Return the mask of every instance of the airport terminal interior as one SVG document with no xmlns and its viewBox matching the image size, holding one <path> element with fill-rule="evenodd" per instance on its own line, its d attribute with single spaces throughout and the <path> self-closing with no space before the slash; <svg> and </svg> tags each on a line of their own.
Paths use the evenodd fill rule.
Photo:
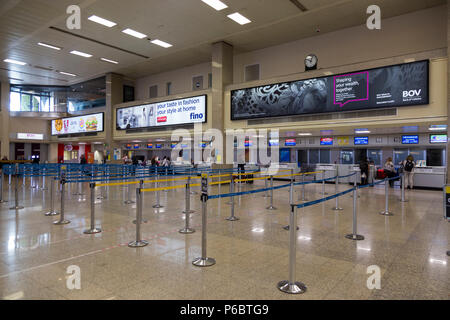
<svg viewBox="0 0 450 320">
<path fill-rule="evenodd" d="M 448 164 L 450 17 L 450 2 L 443 0 L 1 0 L 0 9 L 0 300 L 450 300 L 450 184 Z"/>
</svg>

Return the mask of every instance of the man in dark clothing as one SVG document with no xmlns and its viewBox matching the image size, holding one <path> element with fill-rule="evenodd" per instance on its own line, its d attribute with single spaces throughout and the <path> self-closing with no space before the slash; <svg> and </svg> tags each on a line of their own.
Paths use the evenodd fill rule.
<svg viewBox="0 0 450 320">
<path fill-rule="evenodd" d="M 361 160 L 360 164 L 361 178 L 361 183 L 362 185 L 366 185 L 368 180 L 369 170 L 369 163 L 367 158 L 366 158 L 362 160 Z"/>
</svg>

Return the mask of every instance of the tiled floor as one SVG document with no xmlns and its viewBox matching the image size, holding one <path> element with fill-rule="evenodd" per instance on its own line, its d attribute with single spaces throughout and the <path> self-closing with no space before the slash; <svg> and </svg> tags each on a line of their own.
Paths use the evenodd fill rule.
<svg viewBox="0 0 450 320">
<path fill-rule="evenodd" d="M 13 201 L 14 190 L 5 182 L 4 197 L 11 201 L 0 205 L 0 298 L 5 299 L 446 299 L 450 298 L 450 260 L 446 253 L 449 248 L 449 224 L 442 218 L 442 191 L 407 190 L 408 203 L 399 202 L 400 190 L 395 188 L 390 198 L 390 208 L 395 215 L 387 218 L 378 214 L 384 207 L 384 186 L 363 189 L 358 200 L 358 232 L 366 237 L 364 241 L 347 240 L 344 236 L 352 231 L 352 199 L 348 194 L 339 199 L 344 211 L 332 211 L 333 201 L 298 210 L 297 271 L 296 280 L 304 282 L 309 289 L 303 295 L 290 295 L 277 290 L 277 282 L 288 279 L 289 232 L 281 229 L 289 221 L 288 188 L 274 191 L 274 204 L 279 210 L 265 210 L 270 201 L 259 193 L 236 198 L 236 215 L 241 219 L 232 223 L 224 219 L 230 214 L 229 199 L 213 200 L 208 201 L 208 256 L 215 258 L 218 264 L 207 268 L 199 268 L 192 265 L 192 260 L 201 255 L 201 207 L 198 194 L 191 197 L 191 206 L 197 211 L 190 216 L 197 232 L 186 236 L 177 232 L 184 225 L 184 189 L 161 192 L 162 209 L 152 209 L 155 199 L 153 194 L 145 193 L 143 215 L 149 221 L 142 226 L 143 237 L 151 242 L 147 247 L 135 249 L 126 245 L 135 238 L 135 205 L 125 205 L 123 201 L 126 191 L 121 187 L 109 187 L 108 199 L 96 204 L 96 223 L 105 231 L 95 235 L 85 235 L 81 232 L 90 225 L 90 202 L 87 184 L 82 187 L 87 194 L 83 197 L 71 195 L 78 189 L 73 185 L 66 191 L 66 217 L 72 223 L 62 226 L 51 224 L 60 217 L 47 217 L 42 214 L 49 209 L 49 192 L 19 186 L 20 203 L 26 208 L 18 211 L 8 210 Z M 368 290 L 367 285 L 367 266 L 378 265 L 381 272 L 381 289 Z M 69 290 L 66 283 L 69 276 L 66 269 L 73 264 L 81 269 L 81 289 Z M 309 200 L 321 198 L 321 185 L 307 185 L 307 196 Z M 242 186 L 243 190 L 263 187 L 263 183 Z M 297 186 L 294 198 L 299 200 L 301 188 Z M 329 194 L 334 193 L 334 185 L 326 185 Z M 228 192 L 228 186 L 222 186 L 222 192 Z M 218 193 L 218 187 L 213 187 L 212 194 Z M 345 190 L 349 185 L 341 185 L 340 190 Z M 56 202 L 59 211 L 59 193 Z"/>
</svg>

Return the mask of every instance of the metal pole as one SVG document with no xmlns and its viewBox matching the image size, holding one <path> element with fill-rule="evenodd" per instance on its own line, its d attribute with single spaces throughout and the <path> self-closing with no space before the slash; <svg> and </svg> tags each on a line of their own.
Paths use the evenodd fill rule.
<svg viewBox="0 0 450 320">
<path fill-rule="evenodd" d="M 189 175 L 185 188 L 185 211 L 184 209 L 183 213 L 187 214 L 195 212 L 194 210 L 191 210 L 190 205 L 190 190 L 191 178 Z"/>
<path fill-rule="evenodd" d="M 57 179 L 55 178 L 53 179 L 51 179 L 50 192 L 50 203 L 51 207 L 49 212 L 45 213 L 45 216 L 52 216 L 59 215 L 59 213 L 55 211 L 54 206 L 54 185 Z"/>
<path fill-rule="evenodd" d="M 161 208 L 164 206 L 160 205 L 160 190 L 156 190 L 156 204 L 151 207 L 156 208 Z M 159 188 L 159 182 L 158 184 L 159 177 L 157 173 L 155 180 L 156 178 L 155 184 L 155 188 Z"/>
<path fill-rule="evenodd" d="M 336 171 L 335 188 L 335 194 L 339 193 L 338 192 L 339 178 L 338 168 L 336 166 Z M 332 210 L 337 211 L 343 210 L 343 208 L 339 207 L 339 197 L 336 197 L 335 200 L 335 207 L 332 208 Z"/>
<path fill-rule="evenodd" d="M 15 203 L 14 207 L 11 207 L 10 210 L 19 210 L 24 208 L 24 207 L 19 205 L 18 194 L 18 183 L 19 175 L 18 168 L 18 164 L 16 164 L 15 171 Z"/>
<path fill-rule="evenodd" d="M 306 202 L 304 201 L 308 201 L 305 196 L 305 174 L 302 174 L 302 197 L 301 201 Z"/>
<path fill-rule="evenodd" d="M 347 239 L 356 240 L 364 240 L 364 236 L 360 235 L 357 234 L 357 200 L 358 196 L 357 189 L 358 191 L 357 184 L 357 174 L 355 174 L 354 179 L 353 199 L 353 232 L 352 234 L 348 234 L 345 236 Z"/>
<path fill-rule="evenodd" d="M 195 212 L 192 210 L 190 210 L 190 184 L 190 178 L 189 176 L 185 189 L 186 207 L 183 213 L 185 213 L 185 227 L 179 230 L 179 233 L 186 234 L 190 234 L 195 232 L 195 229 L 191 228 L 190 227 L 190 213 Z"/>
<path fill-rule="evenodd" d="M 291 206 L 294 205 L 293 199 L 293 195 L 294 183 L 293 175 L 292 175 L 291 174 L 290 188 L 289 193 L 290 191 L 289 198 L 289 203 Z M 287 225 L 283 227 L 284 230 L 288 230 L 290 229 L 290 225 Z M 296 229 L 299 230 L 299 228 L 297 225 Z M 293 174 L 293 171 L 292 173 Z"/>
<path fill-rule="evenodd" d="M 268 198 L 269 196 L 267 190 L 266 190 L 263 195 L 264 198 Z M 268 187 L 268 183 L 267 179 L 264 179 L 265 185 L 265 187 L 263 188 L 267 189 Z"/>
<path fill-rule="evenodd" d="M 290 222 L 290 230 L 289 259 L 289 280 L 280 281 L 277 286 L 280 291 L 287 293 L 294 294 L 298 294 L 305 293 L 307 289 L 306 285 L 300 282 L 295 282 L 296 274 L 296 253 L 297 231 L 295 227 L 297 224 L 297 211 L 295 205 L 291 205 Z"/>
<path fill-rule="evenodd" d="M 408 202 L 408 201 L 405 197 L 405 175 L 406 174 L 402 173 L 401 182 L 401 200 L 399 201 L 404 202 Z"/>
<path fill-rule="evenodd" d="M 385 210 L 380 212 L 381 215 L 389 216 L 393 216 L 394 215 L 393 213 L 389 211 L 389 189 L 388 180 L 386 177 L 385 182 Z"/>
<path fill-rule="evenodd" d="M 136 188 L 136 199 L 137 203 L 136 208 L 136 240 L 129 243 L 128 246 L 131 247 L 142 247 L 146 246 L 150 243 L 149 242 L 141 239 L 141 235 L 142 213 L 142 192 L 140 188 Z"/>
<path fill-rule="evenodd" d="M 207 211 L 208 189 L 208 178 L 207 174 L 202 174 L 202 192 L 201 196 L 202 206 L 202 256 L 193 260 L 192 265 L 199 267 L 206 267 L 214 265 L 216 262 L 214 258 L 207 257 L 207 230 L 206 232 L 207 224 Z"/>
<path fill-rule="evenodd" d="M 235 197 L 231 196 L 231 213 L 230 217 L 227 217 L 226 220 L 231 221 L 235 221 L 239 220 L 239 218 L 235 216 L 235 203 L 234 198 Z M 231 193 L 234 193 L 234 189 L 235 185 L 234 180 L 234 178 L 233 175 L 230 183 L 231 185 Z"/>
<path fill-rule="evenodd" d="M 326 170 L 322 171 L 322 196 L 324 197 L 327 193 L 325 191 L 325 171 Z"/>
<path fill-rule="evenodd" d="M 65 220 L 64 215 L 65 196 L 65 183 L 66 185 L 65 175 L 63 174 L 61 178 L 60 185 L 61 183 L 61 203 L 60 216 L 60 220 L 53 223 L 56 225 L 62 225 L 70 223 L 70 221 L 69 220 Z"/>
<path fill-rule="evenodd" d="M 277 210 L 277 208 L 273 206 L 273 175 L 271 175 L 270 178 L 270 205 L 265 209 L 270 210 Z"/>
<path fill-rule="evenodd" d="M 0 203 L 4 203 L 8 201 L 7 200 L 3 200 L 3 186 L 4 176 L 4 172 L 2 168 L 0 178 Z"/>
<path fill-rule="evenodd" d="M 43 170 L 42 185 L 41 190 L 48 190 L 48 188 L 46 186 L 46 169 L 44 166 Z"/>
<path fill-rule="evenodd" d="M 101 228 L 96 228 L 95 225 L 95 186 L 96 186 L 95 182 L 92 182 L 88 185 L 90 186 L 91 202 L 91 216 L 90 229 L 88 229 L 84 231 L 84 234 L 94 234 L 99 233 L 102 231 Z"/>
</svg>

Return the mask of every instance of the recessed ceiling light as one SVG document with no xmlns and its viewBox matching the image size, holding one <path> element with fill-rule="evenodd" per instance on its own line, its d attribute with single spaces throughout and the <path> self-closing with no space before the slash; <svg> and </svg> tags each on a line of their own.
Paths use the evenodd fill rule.
<svg viewBox="0 0 450 320">
<path fill-rule="evenodd" d="M 364 134 L 369 133 L 371 132 L 367 129 L 366 128 L 362 129 L 355 129 L 355 133 L 358 134 Z"/>
<path fill-rule="evenodd" d="M 101 60 L 106 62 L 114 64 L 118 64 L 118 62 L 116 61 L 104 58 L 101 58 Z"/>
<path fill-rule="evenodd" d="M 91 56 L 93 55 L 89 54 L 75 50 L 74 50 L 70 52 L 72 54 L 88 58 L 93 57 Z"/>
<path fill-rule="evenodd" d="M 148 36 L 144 34 L 137 31 L 133 30 L 129 28 L 122 30 L 123 33 L 130 35 L 137 38 L 142 39 L 147 37 Z"/>
<path fill-rule="evenodd" d="M 27 64 L 27 63 L 11 59 L 5 59 L 4 62 L 11 63 L 11 64 L 15 64 L 23 66 Z"/>
<path fill-rule="evenodd" d="M 313 134 L 311 133 L 300 133 L 297 135 L 302 136 L 310 136 Z"/>
<path fill-rule="evenodd" d="M 430 131 L 446 131 L 447 129 L 447 125 L 432 125 L 427 129 Z"/>
<path fill-rule="evenodd" d="M 250 23 L 251 21 L 247 18 L 240 14 L 241 13 L 236 12 L 236 13 L 231 14 L 227 16 L 229 18 L 233 20 L 241 25 L 244 25 Z"/>
<path fill-rule="evenodd" d="M 103 18 L 99 17 L 95 15 L 93 15 L 89 17 L 88 20 L 101 24 L 107 27 L 112 27 L 118 24 L 116 23 Z"/>
<path fill-rule="evenodd" d="M 58 50 L 58 51 L 62 49 L 62 48 L 48 44 L 47 43 L 39 42 L 38 45 L 49 48 L 56 50 Z"/>
<path fill-rule="evenodd" d="M 218 0 L 203 0 L 201 1 L 208 5 L 212 7 L 216 10 L 219 11 L 224 9 L 228 7 L 227 5 L 222 2 Z"/>
<path fill-rule="evenodd" d="M 65 75 L 76 77 L 76 75 L 71 73 L 61 71 L 58 73 Z"/>
<path fill-rule="evenodd" d="M 172 45 L 163 41 L 156 39 L 151 41 L 150 42 L 152 43 L 159 46 L 166 48 L 172 47 Z"/>
</svg>

